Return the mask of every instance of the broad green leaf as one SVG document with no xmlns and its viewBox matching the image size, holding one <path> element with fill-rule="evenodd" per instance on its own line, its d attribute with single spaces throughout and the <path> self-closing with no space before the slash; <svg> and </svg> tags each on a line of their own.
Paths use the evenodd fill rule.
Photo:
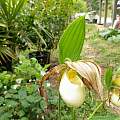
<svg viewBox="0 0 120 120">
<path fill-rule="evenodd" d="M 64 32 L 60 40 L 59 45 L 59 61 L 60 63 L 64 63 L 66 58 L 68 58 L 72 60 L 72 61 L 76 61 L 76 60 L 80 59 L 80 54 L 83 46 L 85 35 L 85 20 L 84 16 L 81 16 L 81 17 L 73 21 L 67 28 Z"/>
<path fill-rule="evenodd" d="M 105 73 L 105 77 L 104 80 L 105 78 L 105 83 L 108 90 L 110 90 L 112 83 L 112 74 L 113 76 L 112 72 L 112 68 L 107 68 Z"/>
<path fill-rule="evenodd" d="M 16 100 L 20 99 L 19 98 L 19 95 L 17 94 L 13 94 L 12 98 Z"/>
</svg>

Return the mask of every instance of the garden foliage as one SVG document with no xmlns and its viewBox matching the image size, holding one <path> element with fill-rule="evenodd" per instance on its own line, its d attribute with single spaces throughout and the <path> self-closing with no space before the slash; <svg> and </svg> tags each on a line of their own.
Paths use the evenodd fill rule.
<svg viewBox="0 0 120 120">
<path fill-rule="evenodd" d="M 36 51 L 39 53 L 45 52 L 57 47 L 59 41 L 59 62 L 63 64 L 67 59 L 69 64 L 73 60 L 76 65 L 75 61 L 81 59 L 80 53 L 81 53 L 84 42 L 85 36 L 85 20 L 84 16 L 81 17 L 72 22 L 68 27 L 66 26 L 73 20 L 72 17 L 77 12 L 82 12 L 86 11 L 86 4 L 84 0 L 0 0 L 0 64 L 10 58 L 12 66 L 12 70 L 8 72 L 9 71 L 3 71 L 0 66 L 0 120 L 54 120 L 58 119 L 59 112 L 58 111 L 59 106 L 58 103 L 60 102 L 60 108 L 61 120 L 69 120 L 72 118 L 71 109 L 66 106 L 62 100 L 60 101 L 58 96 L 59 94 L 57 86 L 58 82 L 53 81 L 52 77 L 47 81 L 44 82 L 44 87 L 47 92 L 48 96 L 48 101 L 46 102 L 42 94 L 40 94 L 40 86 L 38 84 L 41 80 L 43 76 L 47 71 L 47 70 L 50 65 L 43 65 L 38 63 L 39 61 L 35 58 L 30 58 L 30 53 L 35 53 Z M 102 117 L 106 115 L 106 109 L 100 108 L 104 112 L 99 111 L 96 113 L 98 116 L 94 118 L 93 116 L 97 110 L 96 111 L 96 107 L 98 107 L 99 101 L 96 102 L 93 98 L 93 93 L 91 96 L 91 92 L 86 92 L 86 100 L 81 108 L 78 108 L 77 115 L 78 119 L 89 117 L 94 119 Z M 100 32 L 101 36 L 110 41 L 114 41 L 115 42 L 120 40 L 119 30 L 113 30 L 109 29 L 107 32 L 105 31 Z M 107 69 L 105 79 L 107 89 L 111 90 L 113 84 L 112 77 L 112 69 Z M 98 0 L 92 0 L 92 5 L 94 2 L 98 4 Z M 91 6 L 97 10 L 99 6 Z M 26 49 L 30 51 L 25 55 Z M 53 77 L 59 76 L 58 69 L 57 71 L 57 75 Z M 38 59 L 41 60 L 41 55 Z M 67 27 L 65 31 L 63 30 Z M 88 75 L 86 71 L 86 76 Z M 94 88 L 91 83 L 92 88 Z M 102 115 L 99 117 L 99 114 Z M 92 81 L 95 82 L 95 80 Z M 93 115 L 90 114 L 93 113 Z"/>
<path fill-rule="evenodd" d="M 36 50 L 40 50 L 44 48 L 44 50 L 49 50 L 56 47 L 60 37 L 63 31 L 69 23 L 71 21 L 71 17 L 75 12 L 80 11 L 84 11 L 84 8 L 78 7 L 82 9 L 76 9 L 79 4 L 79 2 L 81 7 L 82 6 L 82 2 L 76 1 L 78 2 L 74 2 L 71 0 L 65 0 L 67 1 L 61 0 L 50 0 L 46 1 L 42 0 L 43 1 L 37 0 L 28 0 L 30 1 L 22 0 L 1 0 L 0 3 L 0 44 L 0 55 L 3 60 L 8 59 L 7 55 L 8 56 L 12 58 L 16 58 L 16 54 L 22 49 L 23 50 L 29 48 L 33 48 Z M 1 58 L 0 61 L 2 61 Z"/>
<path fill-rule="evenodd" d="M 104 30 L 99 32 L 99 35 L 106 40 L 110 42 L 114 42 L 115 43 L 120 42 L 120 31 L 116 29 L 106 29 Z"/>
<path fill-rule="evenodd" d="M 38 64 L 37 60 L 34 58 L 29 59 L 24 56 L 21 55 L 19 59 L 20 59 L 19 63 L 18 64 L 14 66 L 13 73 L 10 73 L 6 71 L 4 71 L 1 73 L 0 74 L 0 120 L 18 119 L 25 120 L 31 120 L 35 119 L 36 120 L 42 118 L 45 108 L 45 102 L 43 98 L 43 97 L 40 96 L 38 91 L 39 85 L 38 87 L 37 80 L 38 80 L 42 77 L 44 72 L 46 71 L 46 67 L 42 68 L 40 64 Z"/>
</svg>

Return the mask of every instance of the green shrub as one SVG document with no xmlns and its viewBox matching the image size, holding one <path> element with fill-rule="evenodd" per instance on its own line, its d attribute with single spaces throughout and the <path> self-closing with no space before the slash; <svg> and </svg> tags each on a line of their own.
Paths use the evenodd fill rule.
<svg viewBox="0 0 120 120">
<path fill-rule="evenodd" d="M 42 67 L 38 62 L 36 58 L 27 59 L 25 56 L 21 55 L 20 54 L 19 60 L 19 64 L 14 67 L 14 72 L 17 78 L 21 78 L 25 80 L 38 79 L 39 79 L 43 76 L 41 76 L 41 71 L 45 71 L 44 67 L 43 69 Z"/>
<path fill-rule="evenodd" d="M 26 118 L 26 120 L 28 119 L 31 120 L 35 119 L 36 120 L 39 118 L 42 118 L 42 115 L 44 111 L 45 104 L 44 100 L 38 93 L 38 85 L 35 83 L 27 83 L 29 84 L 25 83 L 27 84 L 18 85 L 17 88 L 11 86 L 11 88 L 9 89 L 4 90 L 4 93 L 1 95 L 0 100 L 0 118 L 1 120 L 14 119 L 21 119 Z"/>
<path fill-rule="evenodd" d="M 14 69 L 13 73 L 9 73 L 6 71 L 0 73 L 0 120 L 18 119 L 23 120 L 33 120 L 42 119 L 44 112 L 45 112 L 46 104 L 43 97 L 39 95 L 38 89 L 39 87 L 36 81 L 42 77 L 42 72 L 45 72 L 46 68 L 42 68 L 40 64 L 38 64 L 37 60 L 34 58 L 28 59 L 24 56 L 21 55 L 19 59 L 20 59 L 19 63 L 14 67 Z M 34 76 L 34 80 L 33 78 Z"/>
<path fill-rule="evenodd" d="M 110 42 L 116 42 L 114 43 L 120 42 L 120 31 L 115 29 L 106 29 L 104 30 L 99 32 L 99 36 L 100 36 L 106 40 Z"/>
</svg>

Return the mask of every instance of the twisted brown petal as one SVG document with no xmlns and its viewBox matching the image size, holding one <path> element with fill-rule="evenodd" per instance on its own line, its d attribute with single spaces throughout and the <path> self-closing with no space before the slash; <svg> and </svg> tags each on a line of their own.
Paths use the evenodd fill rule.
<svg viewBox="0 0 120 120">
<path fill-rule="evenodd" d="M 103 98 L 103 86 L 101 80 L 101 71 L 99 66 L 93 62 L 89 61 L 85 61 L 79 60 L 81 61 L 71 62 L 69 61 L 65 62 L 70 68 L 76 71 L 77 71 L 77 72 L 82 78 L 83 82 L 88 88 L 93 90 L 99 95 L 102 100 Z"/>
</svg>

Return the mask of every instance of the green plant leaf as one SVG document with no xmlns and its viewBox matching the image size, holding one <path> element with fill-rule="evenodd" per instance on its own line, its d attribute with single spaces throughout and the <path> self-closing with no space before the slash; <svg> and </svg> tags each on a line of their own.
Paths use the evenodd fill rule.
<svg viewBox="0 0 120 120">
<path fill-rule="evenodd" d="M 31 105 L 25 100 L 21 100 L 20 103 L 21 101 L 21 105 L 23 108 L 27 108 Z"/>
<path fill-rule="evenodd" d="M 1 84 L 0 82 L 0 88 L 4 87 L 3 86 L 2 82 Z"/>
<path fill-rule="evenodd" d="M 8 99 L 6 102 L 7 107 L 9 107 L 12 108 L 10 107 L 14 108 L 18 105 L 17 101 L 11 100 Z"/>
<path fill-rule="evenodd" d="M 7 25 L 6 24 L 0 23 L 0 27 L 5 27 L 6 29 Z"/>
<path fill-rule="evenodd" d="M 17 90 L 15 89 L 9 89 L 9 93 L 13 94 L 17 93 Z"/>
<path fill-rule="evenodd" d="M 10 120 L 10 117 L 13 115 L 9 112 L 7 112 L 5 113 L 0 116 L 0 120 Z"/>
<path fill-rule="evenodd" d="M 11 21 L 15 19 L 15 18 L 22 8 L 27 0 L 0 0 L 1 14 L 1 15 L 4 19 L 5 21 L 11 23 Z"/>
<path fill-rule="evenodd" d="M 80 54 L 83 46 L 85 35 L 85 20 L 84 16 L 81 16 L 81 17 L 73 21 L 67 28 L 64 32 L 60 40 L 59 45 L 59 61 L 60 63 L 64 63 L 66 58 L 68 58 L 72 60 L 72 61 L 76 61 L 76 60 L 80 59 Z"/>
<path fill-rule="evenodd" d="M 5 94 L 5 99 L 8 99 L 6 98 L 11 99 L 12 98 L 12 94 L 8 93 Z"/>
<path fill-rule="evenodd" d="M 26 2 L 28 0 L 18 0 L 20 1 L 16 1 L 17 4 L 13 6 L 17 6 L 14 8 L 12 19 L 14 19 L 19 12 Z M 15 2 L 15 1 L 14 0 L 13 5 Z"/>
<path fill-rule="evenodd" d="M 34 26 L 33 29 L 36 33 L 37 34 L 41 41 L 41 43 L 43 43 L 47 48 L 47 45 L 45 41 L 42 36 L 41 34 L 40 36 L 40 34 L 36 28 Z"/>
<path fill-rule="evenodd" d="M 34 103 L 35 101 L 35 97 L 32 95 L 30 95 L 26 97 L 26 100 L 30 103 Z"/>
<path fill-rule="evenodd" d="M 8 59 L 10 58 L 8 57 L 14 58 L 12 59 L 16 59 L 16 56 L 14 52 L 11 48 L 8 47 L 3 45 L 3 47 L 1 44 L 0 49 L 0 56 L 3 61 L 6 62 L 5 58 Z M 1 61 L 0 59 L 0 63 L 3 63 Z"/>
<path fill-rule="evenodd" d="M 20 98 L 21 99 L 22 99 L 26 98 L 27 94 L 26 90 L 23 88 L 21 88 L 18 92 L 18 94 Z"/>
<path fill-rule="evenodd" d="M 0 96 L 0 107 L 4 102 L 4 98 Z"/>
<path fill-rule="evenodd" d="M 17 114 L 21 117 L 25 115 L 25 112 L 22 110 L 20 110 L 20 112 L 19 110 Z"/>
<path fill-rule="evenodd" d="M 21 120 L 30 120 L 26 117 L 22 117 Z"/>
<path fill-rule="evenodd" d="M 104 80 L 105 78 L 105 83 L 108 90 L 112 89 L 111 88 L 112 82 L 112 77 L 113 73 L 112 68 L 107 68 L 105 73 L 105 77 Z"/>
<path fill-rule="evenodd" d="M 43 30 L 46 35 L 50 38 L 53 39 L 54 38 L 51 33 L 48 32 L 43 26 L 39 25 L 41 30 Z"/>
<path fill-rule="evenodd" d="M 5 19 L 9 18 L 8 17 L 8 12 L 6 2 L 8 1 L 4 0 L 0 0 L 1 14 L 2 12 L 1 16 Z"/>
</svg>

